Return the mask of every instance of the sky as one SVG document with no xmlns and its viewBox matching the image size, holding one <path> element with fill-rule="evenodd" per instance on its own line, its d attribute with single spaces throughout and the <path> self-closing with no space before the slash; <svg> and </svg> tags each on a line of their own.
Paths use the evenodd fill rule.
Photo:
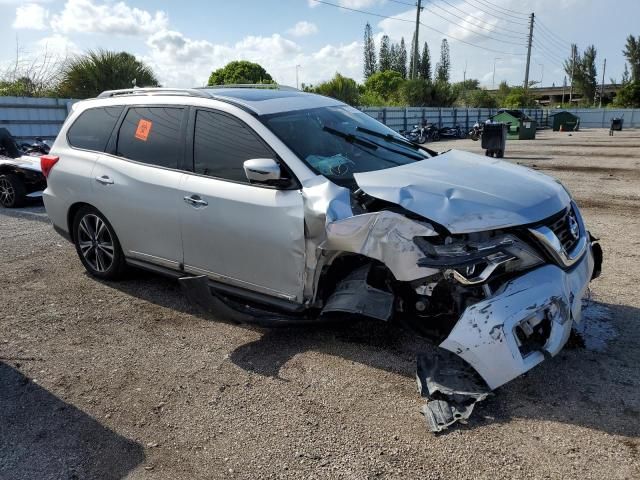
<svg viewBox="0 0 640 480">
<path fill-rule="evenodd" d="M 0 65 L 6 66 L 15 62 L 17 51 L 22 59 L 42 58 L 43 54 L 60 59 L 98 48 L 130 52 L 153 68 L 163 86 L 184 87 L 205 85 L 211 71 L 237 59 L 259 62 L 280 84 L 296 86 L 296 70 L 299 83 L 316 84 L 331 77 L 337 72 L 363 82 L 363 33 L 366 22 L 371 24 L 377 49 L 384 34 L 397 43 L 403 36 L 409 46 L 415 27 L 416 8 L 413 0 L 326 0 L 330 5 L 313 0 L 124 0 L 0 0 Z M 581 51 L 592 43 L 597 48 L 598 82 L 602 76 L 602 60 L 607 59 L 605 81 L 620 80 L 624 66 L 622 51 L 627 34 L 640 35 L 640 0 L 627 0 L 423 0 L 419 41 L 428 43 L 434 66 L 439 56 L 442 39 L 447 37 L 450 47 L 452 82 L 475 77 L 488 89 L 504 80 L 513 85 L 523 84 L 529 13 L 535 13 L 530 80 L 541 81 L 543 86 L 562 85 L 565 75 L 561 63 L 570 53 L 570 43 L 576 43 Z"/>
</svg>

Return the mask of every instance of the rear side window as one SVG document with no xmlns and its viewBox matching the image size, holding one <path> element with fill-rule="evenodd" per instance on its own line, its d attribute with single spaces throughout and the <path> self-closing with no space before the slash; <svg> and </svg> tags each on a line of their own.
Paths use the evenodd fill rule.
<svg viewBox="0 0 640 480">
<path fill-rule="evenodd" d="M 171 107 L 136 107 L 129 109 L 118 132 L 116 152 L 118 156 L 152 165 L 170 168 L 178 168 L 179 158 L 182 154 L 183 138 L 181 134 L 181 127 L 183 119 L 183 109 Z"/>
<path fill-rule="evenodd" d="M 73 147 L 95 151 L 104 152 L 105 148 L 118 119 L 122 112 L 124 106 L 114 106 L 110 107 L 94 108 L 86 110 L 80 114 L 67 133 L 67 137 L 69 144 Z"/>
<path fill-rule="evenodd" d="M 250 128 L 240 121 L 228 115 L 214 112 L 201 110 L 197 112 L 196 116 L 194 142 L 194 169 L 196 173 L 233 181 L 249 183 L 244 172 L 243 165 L 245 160 L 260 158 L 275 158 L 273 153 L 257 135 Z"/>
</svg>

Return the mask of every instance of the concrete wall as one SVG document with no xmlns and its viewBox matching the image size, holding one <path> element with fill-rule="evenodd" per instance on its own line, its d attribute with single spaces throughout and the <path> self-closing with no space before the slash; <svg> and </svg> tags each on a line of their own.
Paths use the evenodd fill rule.
<svg viewBox="0 0 640 480">
<path fill-rule="evenodd" d="M 7 128 L 18 141 L 29 141 L 38 136 L 48 140 L 54 140 L 70 110 L 71 106 L 76 100 L 69 99 L 14 97 L 6 97 L 0 96 L 0 128 Z"/>
</svg>

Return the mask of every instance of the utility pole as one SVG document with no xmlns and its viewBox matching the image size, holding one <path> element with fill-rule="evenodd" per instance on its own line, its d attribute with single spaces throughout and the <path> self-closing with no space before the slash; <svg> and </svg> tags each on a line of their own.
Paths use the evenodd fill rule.
<svg viewBox="0 0 640 480">
<path fill-rule="evenodd" d="M 577 46 L 575 49 L 573 45 L 572 46 L 572 52 L 571 73 L 570 83 L 569 100 L 569 105 L 571 108 L 572 100 L 574 74 L 574 73 L 576 57 L 576 52 Z"/>
<path fill-rule="evenodd" d="M 414 59 L 412 67 L 411 78 L 416 80 L 417 76 L 417 69 L 419 50 L 419 36 L 420 14 L 422 9 L 421 4 L 421 0 L 417 0 L 415 35 L 413 49 L 413 57 Z"/>
<path fill-rule="evenodd" d="M 606 59 L 605 57 L 603 64 L 603 68 L 602 81 L 600 91 L 599 108 L 602 108 L 602 101 L 604 90 L 605 73 L 606 69 Z"/>
<path fill-rule="evenodd" d="M 528 45 L 526 66 L 525 75 L 524 85 L 525 93 L 527 92 L 529 85 L 529 74 L 531 54 L 533 34 L 534 22 L 534 13 L 531 13 L 530 18 L 529 26 Z"/>
</svg>

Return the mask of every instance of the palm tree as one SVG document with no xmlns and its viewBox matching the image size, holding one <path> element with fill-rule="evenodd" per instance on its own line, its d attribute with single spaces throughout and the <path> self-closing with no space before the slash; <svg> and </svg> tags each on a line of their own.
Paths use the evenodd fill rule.
<svg viewBox="0 0 640 480">
<path fill-rule="evenodd" d="M 102 50 L 97 50 L 72 58 L 63 68 L 61 79 L 58 90 L 60 96 L 71 98 L 91 98 L 106 90 L 129 88 L 135 85 L 140 87 L 159 86 L 158 81 L 152 69 L 127 52 L 117 52 Z"/>
</svg>

